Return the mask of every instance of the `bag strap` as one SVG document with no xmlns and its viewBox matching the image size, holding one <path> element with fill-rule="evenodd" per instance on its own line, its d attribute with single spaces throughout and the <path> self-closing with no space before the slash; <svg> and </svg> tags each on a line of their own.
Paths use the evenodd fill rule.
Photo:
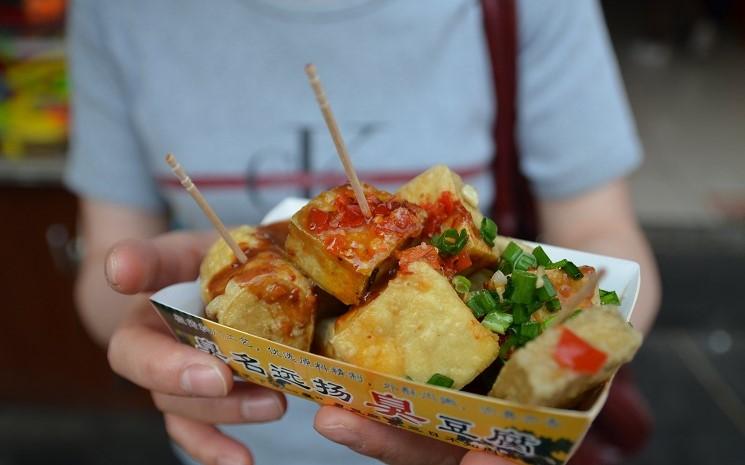
<svg viewBox="0 0 745 465">
<path fill-rule="evenodd" d="M 538 224 L 534 200 L 527 180 L 521 172 L 515 133 L 516 115 L 517 69 L 517 30 L 516 9 L 515 0 L 481 0 L 485 35 L 487 41 L 495 93 L 497 102 L 496 115 L 492 130 L 495 152 L 492 162 L 492 172 L 496 184 L 495 199 L 491 212 L 501 235 L 514 236 L 526 239 L 535 239 L 538 231 Z"/>
</svg>

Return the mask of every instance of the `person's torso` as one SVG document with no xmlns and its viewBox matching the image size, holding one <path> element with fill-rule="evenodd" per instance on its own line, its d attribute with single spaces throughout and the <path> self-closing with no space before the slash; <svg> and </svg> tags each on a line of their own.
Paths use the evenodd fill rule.
<svg viewBox="0 0 745 465">
<path fill-rule="evenodd" d="M 323 188 L 344 182 L 341 166 L 303 70 L 305 63 L 315 62 L 360 178 L 391 190 L 433 164 L 444 163 L 465 174 L 466 180 L 476 185 L 486 202 L 492 195 L 488 164 L 493 152 L 490 131 L 494 108 L 487 53 L 482 31 L 479 1 L 422 2 L 414 0 L 328 0 L 309 3 L 293 0 L 234 0 L 208 4 L 199 0 L 163 1 L 123 5 L 116 19 L 117 30 L 108 31 L 117 60 L 122 64 L 133 111 L 131 117 L 146 159 L 178 223 L 184 227 L 205 227 L 207 222 L 171 176 L 162 159 L 167 152 L 174 152 L 227 224 L 254 223 L 283 197 L 312 195 Z"/>
</svg>

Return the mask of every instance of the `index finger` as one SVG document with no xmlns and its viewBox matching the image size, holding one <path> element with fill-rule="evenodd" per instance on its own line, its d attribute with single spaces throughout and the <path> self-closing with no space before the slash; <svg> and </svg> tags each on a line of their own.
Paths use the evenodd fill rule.
<svg viewBox="0 0 745 465">
<path fill-rule="evenodd" d="M 109 342 L 108 353 L 109 363 L 114 372 L 140 386 L 149 390 L 171 395 L 213 397 L 223 397 L 232 389 L 233 381 L 230 368 L 215 357 L 178 342 L 169 334 L 157 315 L 143 302 L 125 322 L 116 331 Z"/>
<path fill-rule="evenodd" d="M 174 283 L 196 279 L 202 258 L 215 238 L 214 232 L 204 232 L 177 232 L 165 234 L 153 239 L 137 240 L 131 239 L 118 242 L 110 249 L 105 261 L 105 271 L 107 280 L 113 289 L 123 294 L 134 294 L 154 291 Z"/>
</svg>

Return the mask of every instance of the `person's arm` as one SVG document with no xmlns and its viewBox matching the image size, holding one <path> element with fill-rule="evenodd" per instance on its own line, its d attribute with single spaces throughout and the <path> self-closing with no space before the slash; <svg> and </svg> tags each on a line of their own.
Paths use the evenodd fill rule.
<svg viewBox="0 0 745 465">
<path fill-rule="evenodd" d="M 83 248 L 83 254 L 75 289 L 76 301 L 79 314 L 90 336 L 102 346 L 106 346 L 117 325 L 127 316 L 127 310 L 132 304 L 132 298 L 118 293 L 108 286 L 105 273 L 109 275 L 112 268 L 117 266 L 116 262 L 110 261 L 108 267 L 104 266 L 107 254 L 115 243 L 126 238 L 133 239 L 143 239 L 155 236 L 165 230 L 165 222 L 161 215 L 138 209 L 109 202 L 83 198 L 80 202 L 80 214 L 79 225 Z"/>
<path fill-rule="evenodd" d="M 543 233 L 540 241 L 571 248 L 628 259 L 638 262 L 641 268 L 641 287 L 639 296 L 631 321 L 638 330 L 648 333 L 655 319 L 660 304 L 660 283 L 656 263 L 648 243 L 639 226 L 632 206 L 627 183 L 624 179 L 619 179 L 592 191 L 568 199 L 558 200 L 544 200 L 537 202 Z"/>
</svg>

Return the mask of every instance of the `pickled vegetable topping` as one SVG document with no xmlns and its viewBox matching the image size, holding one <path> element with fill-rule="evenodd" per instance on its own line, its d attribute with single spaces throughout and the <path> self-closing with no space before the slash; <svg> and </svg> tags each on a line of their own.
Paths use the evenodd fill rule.
<svg viewBox="0 0 745 465">
<path fill-rule="evenodd" d="M 579 373 L 591 375 L 597 373 L 603 366 L 607 358 L 607 354 L 597 349 L 589 344 L 570 330 L 566 328 L 562 328 L 560 339 L 553 353 L 553 358 L 559 365 L 563 367 Z"/>
</svg>

